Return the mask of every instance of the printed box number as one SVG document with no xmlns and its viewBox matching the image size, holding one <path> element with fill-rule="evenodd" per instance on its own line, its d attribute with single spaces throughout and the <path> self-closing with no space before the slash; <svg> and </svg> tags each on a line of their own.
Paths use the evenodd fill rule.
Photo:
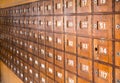
<svg viewBox="0 0 120 83">
<path fill-rule="evenodd" d="M 89 69 L 88 65 L 86 65 L 82 64 L 82 71 L 88 72 Z"/>
<path fill-rule="evenodd" d="M 107 79 L 108 73 L 104 71 L 100 70 L 99 71 L 99 77 L 104 78 L 102 79 Z"/>
<path fill-rule="evenodd" d="M 73 41 L 68 41 L 68 45 L 72 47 L 73 45 Z"/>
<path fill-rule="evenodd" d="M 53 70 L 50 68 L 47 70 L 51 73 L 53 73 Z"/>
<path fill-rule="evenodd" d="M 98 48 L 100 49 L 99 52 L 101 54 L 107 54 L 107 49 L 102 47 Z"/>
<path fill-rule="evenodd" d="M 62 78 L 62 73 L 58 72 L 57 71 L 57 76 L 60 78 Z"/>
<path fill-rule="evenodd" d="M 56 9 L 60 9 L 61 7 L 61 3 L 57 3 L 56 5 Z"/>
<path fill-rule="evenodd" d="M 63 58 L 59 55 L 57 55 L 57 60 L 61 61 L 62 59 Z"/>
<path fill-rule="evenodd" d="M 69 59 L 68 62 L 69 67 L 70 66 L 74 66 L 74 61 Z"/>
<path fill-rule="evenodd" d="M 83 49 L 87 50 L 88 48 L 88 44 L 86 43 L 82 43 L 82 49 Z"/>
</svg>

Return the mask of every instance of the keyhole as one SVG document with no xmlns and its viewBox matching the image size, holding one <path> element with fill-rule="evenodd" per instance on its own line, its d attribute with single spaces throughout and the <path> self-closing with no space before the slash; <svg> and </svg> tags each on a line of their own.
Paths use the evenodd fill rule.
<svg viewBox="0 0 120 83">
<path fill-rule="evenodd" d="M 97 49 L 99 48 L 95 48 L 95 51 L 99 50 Z"/>
</svg>

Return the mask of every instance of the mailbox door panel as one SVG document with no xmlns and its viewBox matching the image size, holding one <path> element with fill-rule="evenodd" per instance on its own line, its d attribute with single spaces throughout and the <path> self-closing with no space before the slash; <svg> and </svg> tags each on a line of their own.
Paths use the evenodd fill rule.
<svg viewBox="0 0 120 83">
<path fill-rule="evenodd" d="M 94 56 L 95 60 L 99 60 L 105 62 L 113 64 L 112 63 L 112 42 L 110 41 L 100 40 L 94 39 Z"/>
<path fill-rule="evenodd" d="M 66 69 L 74 73 L 76 73 L 76 56 L 75 55 L 67 54 L 66 52 L 65 57 L 65 65 Z"/>
<path fill-rule="evenodd" d="M 54 16 L 54 32 L 63 32 L 64 31 L 63 24 L 63 16 Z"/>
<path fill-rule="evenodd" d="M 76 83 L 76 75 L 71 73 L 67 71 L 65 71 L 65 83 Z"/>
<path fill-rule="evenodd" d="M 75 0 L 64 0 L 64 11 L 65 15 L 67 13 L 75 13 Z"/>
<path fill-rule="evenodd" d="M 54 36 L 55 48 L 59 49 L 64 50 L 64 34 L 54 34 Z"/>
<path fill-rule="evenodd" d="M 81 56 L 89 58 L 92 58 L 92 40 L 89 38 L 78 37 L 78 55 Z"/>
<path fill-rule="evenodd" d="M 56 65 L 61 67 L 64 68 L 64 52 L 63 52 L 56 50 L 55 51 L 55 63 Z"/>
<path fill-rule="evenodd" d="M 77 0 L 77 13 L 82 13 L 91 12 L 91 0 Z"/>
<path fill-rule="evenodd" d="M 55 80 L 59 83 L 64 83 L 64 69 L 58 68 L 60 67 L 55 67 Z"/>
<path fill-rule="evenodd" d="M 62 14 L 63 12 L 63 0 L 55 0 L 54 3 L 54 13 L 57 14 Z"/>
<path fill-rule="evenodd" d="M 77 16 L 77 34 L 81 35 L 82 36 L 91 36 L 91 26 L 92 28 L 91 21 L 91 16 L 89 15 L 87 16 Z"/>
<path fill-rule="evenodd" d="M 65 21 L 65 25 L 64 23 L 65 27 L 65 32 L 70 33 L 76 33 L 75 20 L 75 16 L 66 16 L 64 17 Z"/>
<path fill-rule="evenodd" d="M 93 20 L 93 36 L 99 38 L 104 38 L 111 39 L 112 37 L 112 16 L 110 15 L 94 15 Z"/>
<path fill-rule="evenodd" d="M 112 0 L 93 0 L 94 2 L 94 12 L 112 12 Z"/>
<path fill-rule="evenodd" d="M 76 36 L 69 35 L 65 35 L 65 51 L 71 52 L 72 53 L 76 53 Z"/>
<path fill-rule="evenodd" d="M 95 83 L 107 83 L 105 82 L 109 83 L 112 83 L 112 67 L 101 64 L 97 63 L 95 63 L 94 67 L 95 73 L 94 71 Z"/>
</svg>

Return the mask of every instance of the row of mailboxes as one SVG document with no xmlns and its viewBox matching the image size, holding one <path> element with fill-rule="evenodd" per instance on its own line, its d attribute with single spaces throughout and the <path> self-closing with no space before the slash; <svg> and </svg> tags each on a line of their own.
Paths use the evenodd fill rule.
<svg viewBox="0 0 120 83">
<path fill-rule="evenodd" d="M 47 40 L 45 41 L 41 41 L 37 43 L 32 41 L 19 38 L 13 36 L 1 34 L 2 37 L 4 35 L 4 41 L 6 41 L 10 44 L 13 44 L 15 48 L 15 49 L 10 47 L 13 45 L 9 45 L 7 44 L 2 42 L 2 45 L 9 50 L 13 50 L 13 53 L 20 55 L 19 49 L 18 51 L 15 47 L 23 49 L 26 51 L 20 51 L 24 53 L 27 52 L 28 52 L 44 59 L 46 59 L 52 63 L 55 56 L 53 56 L 58 54 L 61 55 L 62 58 L 64 54 L 64 49 L 65 51 L 65 52 L 77 54 L 78 56 L 92 59 L 92 50 L 93 48 L 94 59 L 100 61 L 112 64 L 113 62 L 113 55 L 112 57 L 113 51 L 113 47 L 112 49 L 113 42 L 109 40 L 97 39 L 92 40 L 91 38 L 79 37 L 78 37 L 71 35 L 66 35 L 64 36 L 60 34 L 55 34 L 55 37 L 53 41 L 52 37 L 49 37 L 50 35 L 49 33 Z M 120 66 L 119 57 L 120 53 L 120 47 L 119 49 L 120 42 L 115 41 L 115 61 L 117 66 Z M 58 51 L 55 50 L 57 49 Z M 65 37 L 65 41 L 64 39 Z M 77 37 L 77 41 L 76 39 Z M 93 40 L 93 44 L 92 42 Z"/>
<path fill-rule="evenodd" d="M 112 12 L 114 10 L 113 8 L 113 4 L 115 3 L 115 6 L 114 6 L 116 12 L 120 11 L 120 1 L 118 0 L 114 0 L 114 2 L 111 0 L 77 0 L 77 3 L 76 0 L 50 0 L 46 1 L 42 0 L 44 1 L 40 1 L 32 3 L 19 6 L 12 7 L 3 9 L 1 9 L 0 15 L 5 16 L 9 15 L 10 16 L 17 16 L 32 15 L 45 15 L 54 14 L 52 13 L 57 14 L 63 14 L 64 11 L 65 14 L 70 13 L 88 13 L 92 12 L 92 10 L 95 12 Z M 54 13 L 53 11 L 54 9 Z M 78 11 L 75 11 L 76 10 Z"/>
<path fill-rule="evenodd" d="M 25 62 L 21 59 L 20 59 L 16 56 L 11 54 L 11 55 L 6 56 L 1 56 L 1 58 L 4 62 L 6 64 L 13 70 L 15 74 L 19 77 L 26 83 L 46 83 L 49 79 L 49 83 L 67 83 L 80 83 L 82 82 L 87 83 L 91 83 L 93 75 L 94 77 L 94 82 L 97 83 L 101 83 L 99 82 L 106 83 L 114 83 L 112 82 L 113 76 L 113 71 L 112 67 L 107 65 L 98 63 L 99 62 L 94 62 L 94 72 L 92 75 L 93 70 L 92 69 L 92 61 L 86 59 L 80 58 L 78 58 L 78 76 L 76 76 L 76 74 L 71 72 L 69 69 L 69 66 L 66 66 L 65 71 L 64 68 L 59 67 L 47 62 L 42 59 L 38 58 L 38 59 L 40 62 L 41 63 L 37 62 L 37 58 L 36 57 L 35 64 L 32 66 L 26 62 Z M 119 74 L 120 70 L 117 68 L 115 68 L 115 83 L 119 83 L 120 78 Z M 40 70 L 37 69 L 37 65 L 36 67 L 34 66 L 38 64 L 39 64 L 39 66 Z M 68 60 L 68 64 L 72 65 L 74 62 L 70 62 L 70 64 Z M 11 57 L 12 55 L 13 59 L 9 57 Z M 74 66 L 73 70 L 75 68 Z"/>
<path fill-rule="evenodd" d="M 78 40 L 76 44 L 76 37 L 74 36 L 73 35 L 71 39 L 71 35 L 65 35 L 66 39 L 66 43 L 60 39 L 58 40 L 62 42 L 60 44 L 55 42 L 55 44 L 52 43 L 54 42 L 49 43 L 49 42 L 45 44 L 51 47 L 46 47 L 45 45 L 36 43 L 22 39 L 18 38 L 14 38 L 13 40 L 13 44 L 18 47 L 22 48 L 31 53 L 35 55 L 40 57 L 45 58 L 45 55 L 51 57 L 53 57 L 54 53 L 54 50 L 55 48 L 61 50 L 71 53 L 78 54 L 78 56 L 80 56 L 88 58 L 92 58 L 92 49 L 94 50 L 94 56 L 96 60 L 104 61 L 105 62 L 112 63 L 112 43 L 111 41 L 103 40 L 94 39 L 93 41 L 94 47 L 92 48 L 92 40 L 90 38 L 78 37 L 77 36 Z M 119 57 L 119 47 L 118 49 L 119 42 L 116 42 L 116 50 L 118 50 L 116 53 L 117 53 L 118 57 Z M 78 52 L 76 51 L 77 49 L 78 51 Z M 65 45 L 65 50 L 64 48 Z"/>
<path fill-rule="evenodd" d="M 14 27 L 12 28 L 11 26 L 9 33 L 14 36 L 15 33 L 16 37 L 20 37 L 19 38 L 28 40 L 36 42 L 43 44 L 47 43 L 46 44 L 46 45 L 51 46 L 53 46 L 53 43 L 59 44 L 63 45 L 61 44 L 64 43 L 64 37 L 67 41 L 67 38 L 69 38 L 69 35 L 65 34 L 48 32 L 39 30 L 30 29 L 22 28 Z M 112 34 L 110 32 L 110 35 L 105 32 L 106 31 L 101 32 L 101 30 L 99 31 L 93 31 L 96 33 L 94 34 L 96 38 L 105 38 L 105 35 L 107 37 L 108 35 L 111 39 L 112 38 Z M 116 39 L 120 39 L 119 34 L 119 30 L 116 29 L 116 33 L 115 37 Z M 76 40 L 76 36 L 73 36 L 72 34 L 73 40 Z M 61 49 L 63 49 L 62 45 L 60 48 Z M 87 34 L 85 33 L 84 33 L 85 35 Z M 65 42 L 67 43 L 66 40 Z"/>
<path fill-rule="evenodd" d="M 75 21 L 75 16 L 65 16 L 64 19 L 64 24 L 63 21 L 63 16 L 58 16 L 52 17 L 54 16 L 38 17 L 25 17 L 20 18 L 18 17 L 14 19 L 15 18 L 9 18 L 14 21 L 12 22 L 14 23 L 10 23 L 5 20 L 4 22 L 0 21 L 2 22 L 1 24 L 5 25 L 4 23 L 7 22 L 8 28 L 12 35 L 17 34 L 20 36 L 25 37 L 29 35 L 30 36 L 38 37 L 39 31 L 41 34 L 41 29 L 42 31 L 51 32 L 62 33 L 66 32 L 64 33 L 76 34 L 82 36 L 88 36 L 88 37 L 92 36 L 96 38 L 98 38 L 113 39 L 114 37 L 112 35 L 114 30 L 112 29 L 115 29 L 115 35 L 115 39 L 120 39 L 119 33 L 120 27 L 120 15 L 118 14 L 115 15 L 115 26 L 111 24 L 114 23 L 112 20 L 113 19 L 112 15 L 94 15 L 93 17 L 93 21 L 91 21 L 91 15 L 85 16 L 77 16 L 77 24 Z M 3 18 L 0 19 L 3 20 Z M 53 20 L 54 17 L 54 22 Z M 90 23 L 92 22 L 93 24 Z M 32 18 L 32 22 L 31 20 Z M 30 21 L 30 25 L 29 23 Z M 22 22 L 24 23 L 21 23 Z M 9 25 L 10 24 L 10 27 Z M 13 26 L 15 27 L 12 27 Z"/>
</svg>

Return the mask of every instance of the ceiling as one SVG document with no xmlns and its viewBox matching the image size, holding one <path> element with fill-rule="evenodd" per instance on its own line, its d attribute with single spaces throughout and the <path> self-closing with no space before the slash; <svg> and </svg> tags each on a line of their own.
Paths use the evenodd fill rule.
<svg viewBox="0 0 120 83">
<path fill-rule="evenodd" d="M 39 0 L 0 0 L 0 8 L 3 8 L 13 6 L 22 4 L 32 2 L 37 1 Z"/>
</svg>

